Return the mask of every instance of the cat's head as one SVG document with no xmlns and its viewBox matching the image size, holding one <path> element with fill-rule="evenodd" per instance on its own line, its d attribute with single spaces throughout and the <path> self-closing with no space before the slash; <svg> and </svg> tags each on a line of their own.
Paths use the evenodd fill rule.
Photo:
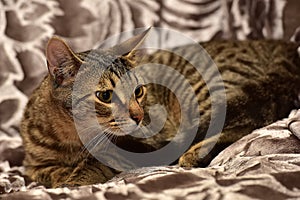
<svg viewBox="0 0 300 200">
<path fill-rule="evenodd" d="M 51 38 L 48 43 L 46 52 L 49 75 L 49 82 L 51 86 L 51 95 L 53 99 L 59 107 L 68 113 L 70 117 L 78 117 L 85 121 L 88 128 L 89 118 L 96 116 L 98 122 L 106 131 L 115 135 L 123 135 L 133 130 L 142 123 L 144 116 L 144 107 L 147 91 L 140 76 L 131 72 L 135 65 L 134 60 L 136 60 L 136 49 L 142 42 L 146 36 L 149 29 L 145 32 L 107 50 L 98 49 L 80 53 L 73 52 L 69 46 L 61 39 L 57 37 Z M 79 91 L 74 92 L 75 88 Z M 76 108 L 74 112 L 74 105 Z"/>
</svg>

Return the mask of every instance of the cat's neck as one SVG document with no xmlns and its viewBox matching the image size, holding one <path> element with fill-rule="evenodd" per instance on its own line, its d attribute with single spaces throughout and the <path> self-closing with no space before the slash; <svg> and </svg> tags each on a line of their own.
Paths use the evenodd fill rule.
<svg viewBox="0 0 300 200">
<path fill-rule="evenodd" d="M 39 88 L 42 98 L 38 100 L 43 108 L 44 112 L 39 114 L 45 115 L 45 119 L 47 119 L 46 123 L 48 123 L 48 132 L 51 133 L 55 134 L 61 143 L 66 144 L 82 145 L 82 144 L 76 130 L 72 116 L 59 104 L 56 102 L 51 91 L 51 88 L 49 88 L 49 85 L 51 85 L 50 81 L 51 81 L 49 77 L 47 77 L 44 81 L 40 88 Z"/>
</svg>

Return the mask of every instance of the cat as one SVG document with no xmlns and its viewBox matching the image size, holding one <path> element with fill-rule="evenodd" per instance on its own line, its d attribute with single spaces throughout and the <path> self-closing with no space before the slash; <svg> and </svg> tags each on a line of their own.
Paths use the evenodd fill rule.
<svg viewBox="0 0 300 200">
<path fill-rule="evenodd" d="M 179 159 L 179 165 L 185 167 L 200 167 L 207 166 L 212 159 L 222 150 L 245 135 L 256 129 L 288 115 L 289 111 L 294 108 L 294 101 L 297 97 L 300 88 L 300 60 L 297 54 L 297 44 L 291 42 L 277 41 L 214 41 L 201 43 L 218 67 L 223 79 L 226 92 L 226 117 L 222 132 L 204 140 L 204 134 L 208 130 L 210 121 L 217 117 L 212 115 L 212 104 L 207 86 L 200 75 L 192 65 L 183 58 L 167 51 L 159 50 L 151 54 L 139 53 L 137 48 L 148 34 L 144 32 L 108 50 L 98 49 L 91 51 L 76 53 L 61 39 L 55 36 L 50 39 L 46 48 L 47 63 L 49 72 L 41 84 L 32 94 L 25 110 L 21 125 L 21 134 L 26 152 L 24 163 L 26 173 L 31 179 L 48 187 L 77 186 L 106 182 L 120 172 L 120 171 L 102 163 L 87 151 L 79 135 L 74 123 L 74 117 L 80 119 L 84 135 L 96 131 L 88 120 L 91 113 L 96 113 L 98 123 L 108 129 L 102 133 L 98 131 L 91 141 L 97 143 L 104 135 L 108 135 L 112 142 L 124 149 L 134 152 L 150 152 L 158 149 L 169 143 L 178 130 L 181 116 L 180 106 L 173 92 L 160 85 L 139 83 L 140 77 L 135 77 L 138 86 L 134 89 L 128 101 L 128 109 L 116 104 L 112 104 L 113 92 L 122 75 L 144 63 L 165 64 L 182 73 L 194 88 L 201 117 L 197 133 L 190 148 Z M 112 113 L 113 105 L 125 124 L 141 126 L 146 125 L 151 122 L 148 107 L 157 103 L 165 105 L 167 113 L 167 121 L 160 132 L 152 137 L 139 139 L 123 134 Z M 84 88 L 85 95 L 72 97 L 72 91 L 76 77 L 83 77 L 87 74 L 98 79 L 96 87 L 87 78 L 79 84 Z M 175 48 L 189 56 L 196 55 L 198 50 L 193 44 Z M 72 111 L 72 98 L 78 99 L 79 111 Z M 160 78 L 168 78 L 176 84 L 176 79 L 167 76 L 162 69 Z M 86 102 L 92 102 L 93 108 L 87 106 Z M 214 143 L 212 150 L 208 148 Z M 103 75 L 98 77 L 99 71 Z M 103 67 L 109 63 L 109 67 Z M 190 109 L 186 104 L 185 108 Z"/>
</svg>

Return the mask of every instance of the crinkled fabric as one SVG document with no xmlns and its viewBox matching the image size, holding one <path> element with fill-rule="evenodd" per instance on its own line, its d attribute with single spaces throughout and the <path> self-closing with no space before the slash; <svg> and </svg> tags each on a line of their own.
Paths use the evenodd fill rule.
<svg viewBox="0 0 300 200">
<path fill-rule="evenodd" d="M 300 116 L 299 111 L 293 111 L 288 118 L 252 133 L 230 146 L 214 159 L 210 166 L 204 169 L 184 169 L 176 166 L 145 168 L 123 173 L 106 184 L 102 184 L 72 188 L 47 189 L 29 180 L 24 174 L 22 163 L 24 152 L 19 134 L 19 125 L 28 97 L 39 84 L 47 72 L 44 50 L 47 40 L 54 34 L 64 38 L 74 50 L 81 51 L 93 48 L 112 35 L 135 28 L 153 26 L 173 29 L 186 35 L 197 41 L 207 41 L 217 39 L 282 39 L 296 41 L 300 41 L 300 5 L 298 0 L 258 0 L 254 1 L 238 0 L 143 0 L 133 1 L 129 0 L 0 0 L 0 137 L 0 192 L 3 199 L 145 199 L 205 199 L 210 198 L 221 199 L 249 199 L 258 198 L 279 199 L 296 198 L 300 196 L 299 189 L 299 156 Z M 165 41 L 169 40 L 166 35 Z"/>
<path fill-rule="evenodd" d="M 140 199 L 212 199 L 298 199 L 300 195 L 300 141 L 296 136 L 300 131 L 291 128 L 291 120 L 294 123 L 300 123 L 300 110 L 297 111 L 293 111 L 287 119 L 281 120 L 266 127 L 257 130 L 238 141 L 227 148 L 216 157 L 207 168 L 181 168 L 177 166 L 167 166 L 143 168 L 121 173 L 105 184 L 99 184 L 70 188 L 45 189 L 46 188 L 28 180 L 23 174 L 25 169 L 21 166 L 17 167 L 10 167 L 9 162 L 5 161 L 0 164 L 0 192 L 5 194 L 1 197 L 4 199 L 45 199 L 49 200 L 68 199 Z"/>
</svg>

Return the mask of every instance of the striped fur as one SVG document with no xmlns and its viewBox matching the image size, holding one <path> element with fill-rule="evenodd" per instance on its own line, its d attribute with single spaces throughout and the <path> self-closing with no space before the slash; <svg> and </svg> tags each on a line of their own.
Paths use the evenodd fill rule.
<svg viewBox="0 0 300 200">
<path fill-rule="evenodd" d="M 118 56 L 100 50 L 84 52 L 76 54 L 77 59 L 81 60 L 83 64 L 82 70 L 69 73 L 71 81 L 66 84 L 57 85 L 53 84 L 53 78 L 49 74 L 40 86 L 33 94 L 26 108 L 21 128 L 26 154 L 24 163 L 29 177 L 48 186 L 57 187 L 65 184 L 70 185 L 81 185 L 104 182 L 113 177 L 118 172 L 102 164 L 91 156 L 84 148 L 77 134 L 72 117 L 82 118 L 83 134 L 94 134 L 91 144 L 98 143 L 106 133 L 97 133 L 87 120 L 94 110 L 89 104 L 94 105 L 98 121 L 106 127 L 111 125 L 109 133 L 117 133 L 116 129 L 111 128 L 116 125 L 109 105 L 99 101 L 94 95 L 96 90 L 113 89 L 121 76 L 137 65 L 151 62 L 170 66 L 185 76 L 195 92 L 199 104 L 197 108 L 189 107 L 190 95 L 183 92 L 185 99 L 184 105 L 179 105 L 173 93 L 165 87 L 151 84 L 145 86 L 145 95 L 140 99 L 136 99 L 136 104 L 129 104 L 138 112 L 145 112 L 143 123 L 147 125 L 149 117 L 147 112 L 148 106 L 158 103 L 164 104 L 168 112 L 168 117 L 164 127 L 159 134 L 147 139 L 137 139 L 127 136 L 111 137 L 113 142 L 125 149 L 137 152 L 145 152 L 160 148 L 172 139 L 178 128 L 181 116 L 180 106 L 190 110 L 199 109 L 201 116 L 198 133 L 191 148 L 179 159 L 179 164 L 183 166 L 205 166 L 219 152 L 230 144 L 253 130 L 286 116 L 293 107 L 300 85 L 300 61 L 296 51 L 297 45 L 292 43 L 277 41 L 254 41 L 234 42 L 223 41 L 202 43 L 202 45 L 213 59 L 222 75 L 226 91 L 227 111 L 224 129 L 213 150 L 205 157 L 201 157 L 200 147 L 205 147 L 215 141 L 214 137 L 203 141 L 204 135 L 208 128 L 209 122 L 215 118 L 211 114 L 211 102 L 206 83 L 192 65 L 182 58 L 172 53 L 164 51 L 159 51 L 141 59 L 133 60 L 129 57 Z M 72 99 L 71 94 L 75 75 L 84 77 L 88 74 L 89 79 L 83 78 L 82 85 L 86 93 L 76 97 L 76 105 L 82 109 L 79 113 L 71 112 Z M 175 48 L 189 58 L 193 58 L 202 62 L 201 58 L 197 58 L 196 48 L 192 45 Z M 162 70 L 161 77 L 172 84 L 178 91 L 186 91 L 175 76 L 170 76 Z M 89 80 L 103 72 L 95 89 Z M 205 68 L 203 72 L 213 81 L 215 74 L 211 74 L 209 68 Z M 133 74 L 130 78 L 138 84 L 143 78 Z M 125 115 L 126 109 L 118 108 L 119 112 L 125 119 L 132 116 Z M 71 65 L 70 70 L 76 70 L 74 60 L 65 65 Z M 213 90 L 217 92 L 222 88 L 217 85 Z M 109 63 L 108 68 L 102 67 Z"/>
</svg>

